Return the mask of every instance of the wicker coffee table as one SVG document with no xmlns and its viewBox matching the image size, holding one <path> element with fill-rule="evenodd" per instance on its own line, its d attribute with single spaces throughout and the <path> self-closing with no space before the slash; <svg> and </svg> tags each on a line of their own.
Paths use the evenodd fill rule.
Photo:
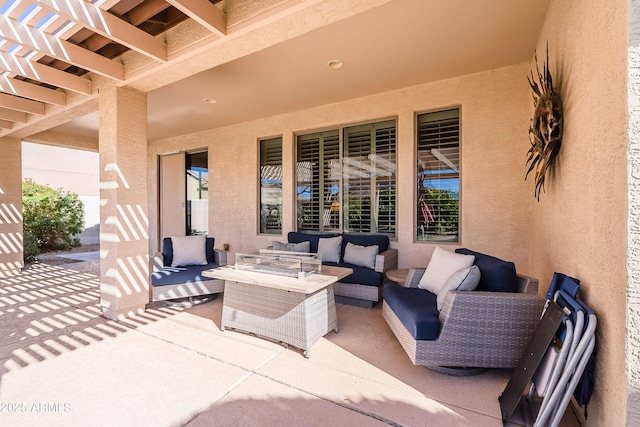
<svg viewBox="0 0 640 427">
<path fill-rule="evenodd" d="M 338 330 L 333 283 L 353 272 L 350 268 L 323 266 L 321 273 L 315 273 L 303 278 L 288 277 L 252 271 L 238 270 L 232 267 L 222 267 L 202 272 L 203 275 L 225 280 L 222 314 L 221 329 L 231 328 L 251 333 L 285 343 L 304 350 L 304 355 L 309 358 L 311 346 L 331 330 Z"/>
</svg>

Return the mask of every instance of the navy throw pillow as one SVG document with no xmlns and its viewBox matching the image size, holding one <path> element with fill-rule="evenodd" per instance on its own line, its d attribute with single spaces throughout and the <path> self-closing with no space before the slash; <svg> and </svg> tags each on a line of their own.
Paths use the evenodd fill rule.
<svg viewBox="0 0 640 427">
<path fill-rule="evenodd" d="M 505 261 L 498 258 L 464 248 L 459 248 L 454 252 L 469 255 L 474 255 L 475 259 L 474 264 L 479 268 L 481 275 L 480 281 L 476 289 L 478 291 L 511 292 L 517 292 L 517 278 L 515 264 L 509 261 Z"/>
</svg>

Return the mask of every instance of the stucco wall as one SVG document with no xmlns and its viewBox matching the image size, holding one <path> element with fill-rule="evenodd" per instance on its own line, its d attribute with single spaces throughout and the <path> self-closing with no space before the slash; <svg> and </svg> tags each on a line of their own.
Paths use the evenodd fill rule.
<svg viewBox="0 0 640 427">
<path fill-rule="evenodd" d="M 549 44 L 550 68 L 564 105 L 564 138 L 555 169 L 539 202 L 532 205 L 532 231 L 531 264 L 532 273 L 547 284 L 555 270 L 581 279 L 583 299 L 598 313 L 596 390 L 589 408 L 588 425 L 625 426 L 626 398 L 624 365 L 626 284 L 625 255 L 627 238 L 626 225 L 626 56 L 627 2 L 622 0 L 577 2 L 569 0 L 555 0 L 550 3 L 547 17 L 537 47 L 539 60 L 544 59 L 545 45 Z"/>
<path fill-rule="evenodd" d="M 524 180 L 525 154 L 528 147 L 528 117 L 531 103 L 526 80 L 528 65 L 522 64 L 496 70 L 399 90 L 199 133 L 150 143 L 149 156 L 149 188 L 156 194 L 157 154 L 207 147 L 209 151 L 210 205 L 209 233 L 215 236 L 217 244 L 229 242 L 232 258 L 236 251 L 252 250 L 270 245 L 272 240 L 283 240 L 294 227 L 294 133 L 393 117 L 397 117 L 398 200 L 398 226 L 397 239 L 391 246 L 399 248 L 399 267 L 425 266 L 434 248 L 432 244 L 414 243 L 415 163 L 414 114 L 421 111 L 461 106 L 462 140 L 462 194 L 461 198 L 462 220 L 461 229 L 462 245 L 513 260 L 521 272 L 529 274 L 529 234 L 531 191 Z M 258 139 L 283 134 L 284 182 L 283 236 L 261 236 L 257 235 L 258 219 Z M 150 212 L 157 212 L 157 197 L 152 195 Z M 150 218 L 152 234 L 157 230 L 157 218 Z M 153 246 L 157 240 L 157 234 L 149 239 Z"/>
</svg>

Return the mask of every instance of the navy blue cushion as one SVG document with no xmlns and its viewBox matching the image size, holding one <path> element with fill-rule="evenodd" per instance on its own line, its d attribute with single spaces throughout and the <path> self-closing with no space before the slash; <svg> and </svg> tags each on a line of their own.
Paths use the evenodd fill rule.
<svg viewBox="0 0 640 427">
<path fill-rule="evenodd" d="M 173 285 L 183 283 L 187 283 L 202 282 L 215 279 L 206 277 L 201 274 L 202 271 L 218 267 L 218 264 L 210 263 L 206 265 L 197 265 L 182 267 L 166 267 L 161 271 L 152 273 L 152 277 L 151 280 L 152 286 L 160 286 Z"/>
<path fill-rule="evenodd" d="M 350 268 L 353 269 L 353 273 L 341 279 L 340 282 L 373 286 L 379 287 L 383 282 L 384 274 L 369 268 L 341 262 L 343 263 L 327 263 L 327 265 L 331 264 L 340 267 Z"/>
<path fill-rule="evenodd" d="M 318 249 L 318 240 L 321 238 L 334 237 L 340 235 L 334 233 L 330 234 L 306 233 L 298 232 L 288 232 L 288 243 L 299 243 L 307 241 L 311 242 L 310 243 L 310 253 L 317 253 Z"/>
<path fill-rule="evenodd" d="M 505 261 L 498 258 L 477 252 L 464 248 L 458 248 L 455 252 L 468 255 L 475 255 L 474 265 L 478 265 L 481 275 L 480 281 L 476 289 L 478 291 L 511 292 L 517 292 L 517 278 L 515 264 L 509 261 Z"/>
<path fill-rule="evenodd" d="M 206 240 L 206 248 L 205 246 L 206 254 L 206 258 L 208 263 L 213 263 L 215 262 L 214 253 L 214 245 L 215 241 L 213 237 L 207 237 Z"/>
<path fill-rule="evenodd" d="M 361 246 L 366 246 L 379 245 L 378 253 L 386 251 L 389 247 L 389 237 L 385 235 L 352 234 L 345 234 L 342 234 L 341 259 L 344 257 L 344 251 L 348 242 Z M 337 233 L 322 234 L 316 233 L 288 232 L 288 243 L 299 243 L 309 241 L 310 243 L 310 253 L 317 253 L 318 247 L 318 240 L 321 238 L 333 237 L 341 235 Z"/>
<path fill-rule="evenodd" d="M 173 258 L 173 247 L 171 237 L 167 237 L 163 239 L 162 253 L 163 255 L 163 266 L 170 266 L 172 262 Z M 206 249 L 206 258 L 208 263 L 215 263 L 214 254 L 214 237 L 207 237 L 205 251 Z"/>
<path fill-rule="evenodd" d="M 436 295 L 426 290 L 419 288 L 406 288 L 396 283 L 385 283 L 383 286 L 383 298 L 399 319 L 407 330 L 415 339 L 428 340 L 432 340 L 437 339 L 439 332 L 439 325 Z"/>
<path fill-rule="evenodd" d="M 383 235 L 351 234 L 343 234 L 342 245 L 342 253 L 344 257 L 345 248 L 348 242 L 356 245 L 363 246 L 369 246 L 378 245 L 378 253 L 386 251 L 389 247 L 389 238 L 387 235 Z"/>
</svg>

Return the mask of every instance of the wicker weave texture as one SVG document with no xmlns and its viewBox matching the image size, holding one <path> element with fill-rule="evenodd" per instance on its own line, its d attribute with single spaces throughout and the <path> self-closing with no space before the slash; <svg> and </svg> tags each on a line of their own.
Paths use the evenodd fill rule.
<svg viewBox="0 0 640 427">
<path fill-rule="evenodd" d="M 413 363 L 417 365 L 432 366 L 503 368 L 512 368 L 516 366 L 538 323 L 544 300 L 537 296 L 537 279 L 519 275 L 519 288 L 527 293 L 512 293 L 469 291 L 449 291 L 439 315 L 440 332 L 437 340 L 416 340 L 407 330 L 387 303 L 383 302 L 383 316 Z M 425 269 L 410 269 L 405 286 L 416 287 Z"/>
<path fill-rule="evenodd" d="M 377 286 L 348 283 L 341 281 L 335 284 L 335 295 L 339 296 L 376 302 L 380 301 L 382 298 L 382 286 Z M 398 253 L 397 249 L 390 248 L 386 251 L 376 255 L 375 267 L 375 271 L 382 273 L 397 268 Z"/>
<path fill-rule="evenodd" d="M 349 283 L 336 282 L 335 287 L 335 295 L 342 296 L 378 302 L 381 298 L 382 294 L 382 286 L 373 286 Z"/>
<path fill-rule="evenodd" d="M 331 330 L 337 330 L 337 320 L 333 285 L 311 294 L 305 294 L 251 284 L 226 281 L 222 313 L 222 325 L 223 329 L 227 327 L 253 333 L 260 336 L 283 342 L 304 350 L 307 356 L 312 345 Z"/>
<path fill-rule="evenodd" d="M 206 280 L 206 281 L 182 283 L 181 284 L 160 286 L 151 286 L 152 290 L 152 301 L 160 301 L 181 298 L 219 293 L 224 291 L 224 280 Z"/>
</svg>

